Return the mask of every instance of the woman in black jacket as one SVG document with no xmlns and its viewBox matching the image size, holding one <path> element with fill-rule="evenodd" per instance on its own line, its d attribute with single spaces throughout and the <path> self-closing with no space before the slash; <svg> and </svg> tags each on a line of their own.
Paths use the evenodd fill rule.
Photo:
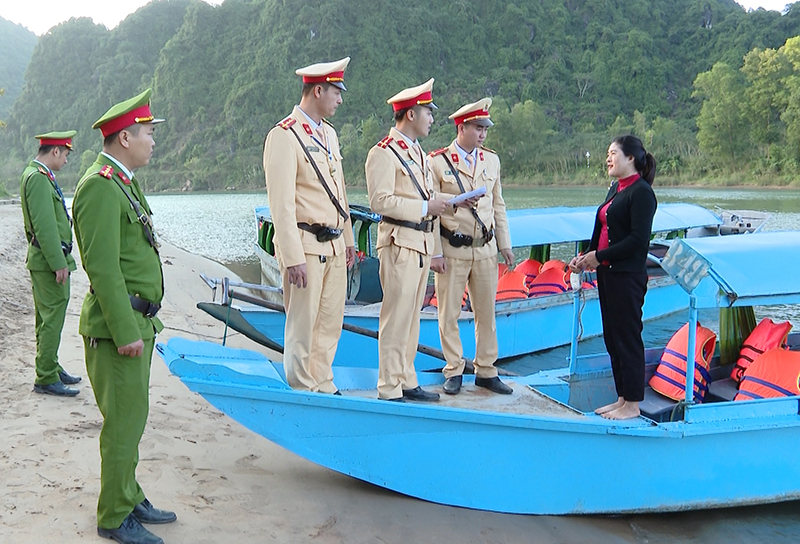
<svg viewBox="0 0 800 544">
<path fill-rule="evenodd" d="M 616 138 L 608 148 L 607 163 L 609 177 L 618 178 L 611 186 L 605 200 L 598 211 L 588 252 L 571 260 L 570 267 L 573 272 L 596 269 L 605 344 L 610 357 L 618 399 L 613 403 L 599 408 L 594 412 L 608 419 L 628 419 L 640 416 L 639 403 L 644 398 L 645 376 L 644 346 L 642 339 L 642 310 L 648 279 L 646 264 L 653 219 L 657 203 L 652 187 L 656 165 L 653 156 L 646 151 L 638 138 L 630 135 Z"/>
</svg>

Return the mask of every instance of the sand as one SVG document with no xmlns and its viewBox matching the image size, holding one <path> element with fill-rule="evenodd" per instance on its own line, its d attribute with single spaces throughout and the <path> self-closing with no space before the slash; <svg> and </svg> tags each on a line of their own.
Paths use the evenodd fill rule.
<svg viewBox="0 0 800 544">
<path fill-rule="evenodd" d="M 627 523 L 610 518 L 562 518 L 502 515 L 436 505 L 394 493 L 314 465 L 247 430 L 206 403 L 169 373 L 162 360 L 155 354 L 152 364 L 150 417 L 141 444 L 138 478 L 150 500 L 158 507 L 177 511 L 177 523 L 149 527 L 168 543 L 396 543 L 419 542 L 500 543 L 531 542 L 637 542 L 636 530 Z M 72 294 L 62 339 L 60 362 L 69 373 L 83 376 L 78 397 L 61 398 L 33 393 L 35 343 L 33 303 L 24 260 L 26 249 L 19 203 L 0 204 L 0 363 L 3 377 L 0 394 L 0 543 L 48 543 L 111 542 L 97 536 L 95 512 L 99 483 L 98 437 L 102 422 L 84 368 L 82 343 L 77 331 L 81 302 L 89 284 L 81 268 L 71 276 Z M 215 277 L 233 276 L 224 266 L 165 244 L 162 250 L 166 292 L 161 317 L 166 326 L 158 341 L 174 336 L 220 342 L 223 326 L 195 307 L 196 301 L 209 300 L 210 290 L 197 278 L 200 271 Z M 457 456 L 476 456 L 476 470 L 491 470 L 491 459 L 479 464 L 480 452 L 452 452 Z M 430 459 L 442 467 L 442 479 L 470 477 L 448 471 L 446 459 Z M 234 333 L 228 344 L 258 350 L 254 343 Z"/>
</svg>

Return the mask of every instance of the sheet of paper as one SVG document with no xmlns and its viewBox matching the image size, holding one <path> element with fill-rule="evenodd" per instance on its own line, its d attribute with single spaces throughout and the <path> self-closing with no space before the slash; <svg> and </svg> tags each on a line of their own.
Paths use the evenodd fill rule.
<svg viewBox="0 0 800 544">
<path fill-rule="evenodd" d="M 486 188 L 485 186 L 459 195 L 448 200 L 448 204 L 452 205 L 456 205 L 464 201 L 477 196 L 483 196 L 486 192 Z"/>
</svg>

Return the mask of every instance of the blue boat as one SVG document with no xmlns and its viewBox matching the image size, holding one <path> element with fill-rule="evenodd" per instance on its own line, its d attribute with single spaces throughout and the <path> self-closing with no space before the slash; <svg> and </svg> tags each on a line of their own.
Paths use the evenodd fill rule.
<svg viewBox="0 0 800 544">
<path fill-rule="evenodd" d="M 569 344 L 573 333 L 568 326 L 553 325 L 572 323 L 572 292 L 517 300 L 497 302 L 495 307 L 500 360 Z M 508 216 L 512 244 L 518 254 L 525 248 L 547 246 L 551 255 L 566 261 L 576 254 L 579 246 L 592 232 L 596 211 L 594 207 L 556 207 L 536 209 L 510 210 Z M 232 304 L 201 301 L 198 307 L 254 340 L 274 350 L 283 351 L 285 317 L 283 313 L 252 305 Z M 652 243 L 652 252 L 664 254 L 668 246 L 667 236 L 715 236 L 725 224 L 721 218 L 703 207 L 684 203 L 668 203 L 659 205 L 652 229 L 658 236 Z M 651 274 L 643 310 L 644 320 L 656 319 L 688 308 L 688 296 L 654 261 L 649 268 Z M 352 207 L 351 212 L 359 248 L 367 257 L 360 277 L 350 283 L 369 284 L 370 300 L 380 300 L 379 285 L 376 299 L 377 260 L 371 247 L 369 228 L 380 218 L 363 207 Z M 378 346 L 374 339 L 343 330 L 334 364 L 338 366 L 359 366 L 378 368 Z M 259 235 L 258 253 L 264 270 L 272 270 L 261 275 L 263 281 L 279 286 L 280 275 L 276 258 L 263 248 L 274 251 L 268 231 L 271 224 L 267 207 L 256 209 Z M 345 322 L 364 329 L 378 331 L 380 303 L 364 304 L 352 299 L 345 309 Z M 584 290 L 582 294 L 582 338 L 597 336 L 603 333 L 596 290 Z M 437 309 L 429 306 L 421 311 L 419 343 L 440 350 Z M 475 350 L 474 313 L 465 310 L 458 321 L 465 358 L 474 358 Z M 429 370 L 443 367 L 442 359 L 419 352 L 415 360 L 416 370 Z M 359 352 L 357 361 L 348 356 Z M 283 301 L 279 293 L 273 301 Z"/>
<path fill-rule="evenodd" d="M 703 405 L 692 402 L 692 379 L 686 385 L 686 401 L 678 403 L 647 389 L 640 418 L 610 422 L 590 410 L 615 398 L 607 355 L 573 357 L 569 367 L 505 380 L 515 389 L 511 396 L 498 396 L 476 388 L 466 377 L 463 393 L 436 404 L 389 403 L 375 399 L 376 370 L 355 366 L 334 368 L 335 378 L 343 396 L 293 391 L 286 384 L 281 366 L 253 352 L 175 338 L 157 348 L 174 375 L 220 410 L 257 433 L 303 457 L 328 468 L 410 496 L 442 504 L 500 512 L 534 514 L 592 514 L 661 512 L 767 503 L 800 499 L 800 468 L 795 447 L 800 439 L 800 396 L 732 402 L 726 380 L 731 368 L 712 365 L 710 392 Z M 796 270 L 800 265 L 800 231 L 745 236 L 675 240 L 664 260 L 665 268 L 690 299 L 689 322 L 696 321 L 698 308 L 800 303 L 800 277 L 794 274 L 780 275 L 776 270 Z M 471 451 L 490 460 L 491 470 L 475 471 Z M 423 387 L 442 384 L 440 374 L 418 373 Z M 660 350 L 648 350 L 647 376 L 651 376 Z M 463 475 L 442 483 L 442 461 L 448 459 L 448 474 Z"/>
</svg>

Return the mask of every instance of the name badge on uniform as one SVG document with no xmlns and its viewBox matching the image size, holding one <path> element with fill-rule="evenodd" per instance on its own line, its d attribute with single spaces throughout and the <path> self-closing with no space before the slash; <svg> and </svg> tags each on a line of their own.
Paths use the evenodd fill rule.
<svg viewBox="0 0 800 544">
<path fill-rule="evenodd" d="M 451 170 L 445 170 L 444 175 L 453 175 Z"/>
<path fill-rule="evenodd" d="M 307 146 L 306 148 L 309 152 L 313 152 L 316 153 L 320 152 L 320 148 L 316 146 Z"/>
</svg>

